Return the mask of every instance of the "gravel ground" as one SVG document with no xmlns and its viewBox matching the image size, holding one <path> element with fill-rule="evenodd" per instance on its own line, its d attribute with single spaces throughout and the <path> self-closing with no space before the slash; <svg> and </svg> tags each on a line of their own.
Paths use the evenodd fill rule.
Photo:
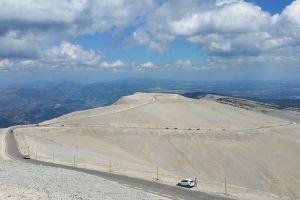
<svg viewBox="0 0 300 200">
<path fill-rule="evenodd" d="M 82 199 L 121 200 L 126 199 L 135 200 L 154 200 L 165 199 L 167 198 L 160 197 L 141 191 L 126 187 L 120 184 L 113 182 L 94 176 L 69 170 L 34 165 L 16 162 L 12 162 L 0 161 L 0 199 L 3 200 L 7 199 L 24 200 L 49 199 L 53 199 L 57 200 L 62 199 Z"/>
</svg>

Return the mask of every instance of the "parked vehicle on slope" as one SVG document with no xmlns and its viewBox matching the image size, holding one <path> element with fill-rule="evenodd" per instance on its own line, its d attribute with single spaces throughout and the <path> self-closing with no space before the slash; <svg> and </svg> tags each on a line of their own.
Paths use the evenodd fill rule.
<svg viewBox="0 0 300 200">
<path fill-rule="evenodd" d="M 196 183 L 194 179 L 183 179 L 185 180 L 181 180 L 181 181 L 177 183 L 177 186 L 188 187 L 186 188 L 191 188 L 196 186 Z"/>
<path fill-rule="evenodd" d="M 30 155 L 26 154 L 24 156 L 23 154 L 23 159 L 30 159 Z"/>
</svg>

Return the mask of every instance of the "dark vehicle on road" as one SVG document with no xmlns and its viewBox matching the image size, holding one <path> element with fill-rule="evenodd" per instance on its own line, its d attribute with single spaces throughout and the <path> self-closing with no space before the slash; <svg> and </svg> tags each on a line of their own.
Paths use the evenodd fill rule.
<svg viewBox="0 0 300 200">
<path fill-rule="evenodd" d="M 23 159 L 30 159 L 30 155 L 26 154 L 24 156 L 23 154 Z"/>
</svg>

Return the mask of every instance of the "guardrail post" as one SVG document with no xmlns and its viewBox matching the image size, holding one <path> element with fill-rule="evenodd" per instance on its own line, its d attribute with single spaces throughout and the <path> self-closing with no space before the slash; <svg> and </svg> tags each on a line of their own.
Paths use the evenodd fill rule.
<svg viewBox="0 0 300 200">
<path fill-rule="evenodd" d="M 109 162 L 109 172 L 112 172 L 112 164 L 110 159 Z"/>
<path fill-rule="evenodd" d="M 75 154 L 73 158 L 73 164 L 75 168 L 76 165 L 76 161 Z"/>
<path fill-rule="evenodd" d="M 224 183 L 224 187 L 225 195 L 229 194 L 228 193 L 227 190 L 227 178 L 225 177 Z"/>
</svg>

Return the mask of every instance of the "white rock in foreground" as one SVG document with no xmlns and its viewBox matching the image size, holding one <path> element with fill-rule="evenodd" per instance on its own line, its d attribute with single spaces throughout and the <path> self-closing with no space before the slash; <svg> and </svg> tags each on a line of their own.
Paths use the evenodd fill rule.
<svg viewBox="0 0 300 200">
<path fill-rule="evenodd" d="M 123 186 L 120 184 L 113 182 L 94 176 L 83 173 L 62 169 L 21 163 L 0 161 L 0 199 L 4 200 L 5 199 L 16 200 L 23 199 L 21 200 L 50 199 L 85 199 L 118 200 L 127 199 L 136 200 L 150 199 L 157 200 L 166 198 L 159 197 L 148 193 Z"/>
</svg>

